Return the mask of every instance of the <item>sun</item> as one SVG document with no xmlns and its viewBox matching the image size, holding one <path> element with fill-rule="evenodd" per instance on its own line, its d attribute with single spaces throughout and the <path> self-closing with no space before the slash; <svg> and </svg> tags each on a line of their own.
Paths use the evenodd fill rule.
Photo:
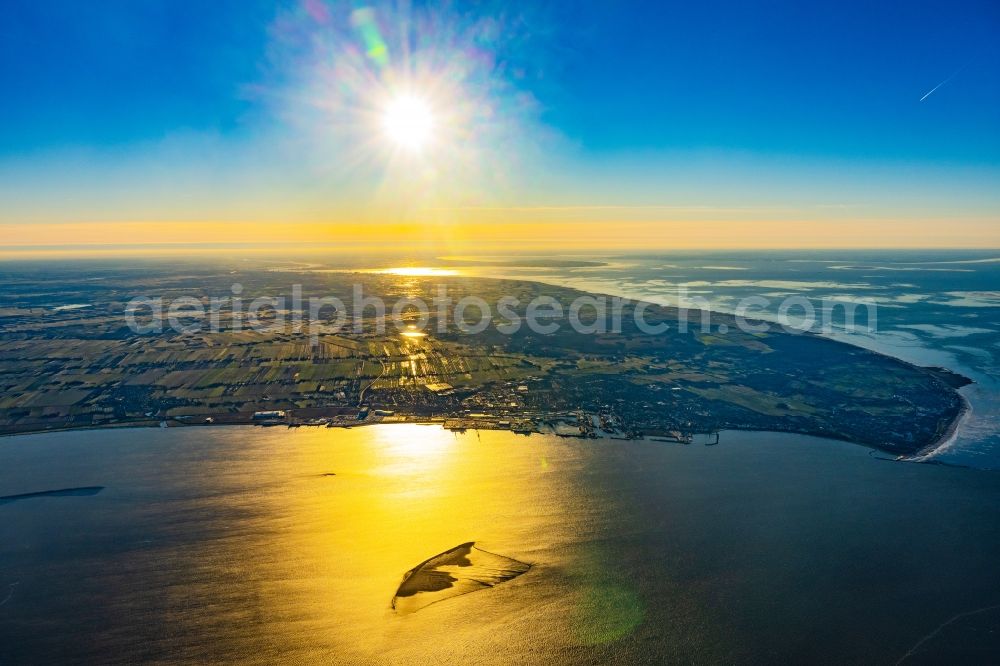
<svg viewBox="0 0 1000 666">
<path fill-rule="evenodd" d="M 385 109 L 382 120 L 383 129 L 387 137 L 396 145 L 406 150 L 415 152 L 421 150 L 430 140 L 434 126 L 433 115 L 429 104 L 422 98 L 412 95 L 400 95 L 390 101 Z"/>
</svg>

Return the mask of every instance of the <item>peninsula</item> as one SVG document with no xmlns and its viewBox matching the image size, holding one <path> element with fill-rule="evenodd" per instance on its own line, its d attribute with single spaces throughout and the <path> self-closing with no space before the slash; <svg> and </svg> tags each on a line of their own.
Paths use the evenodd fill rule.
<svg viewBox="0 0 1000 666">
<path fill-rule="evenodd" d="M 620 330 L 600 330 L 593 309 L 578 312 L 584 333 L 567 324 L 569 305 L 583 293 L 528 281 L 395 274 L 302 271 L 293 275 L 300 299 L 331 296 L 346 304 L 359 288 L 397 311 L 404 326 L 378 320 L 373 310 L 363 310 L 360 321 L 334 327 L 337 307 L 325 308 L 320 326 L 297 319 L 288 301 L 256 312 L 257 327 L 230 311 L 234 308 L 258 296 L 290 297 L 289 272 L 255 268 L 151 265 L 86 270 L 88 278 L 68 267 L 55 271 L 9 270 L 0 277 L 5 298 L 0 311 L 0 434 L 128 425 L 194 425 L 246 423 L 297 426 L 348 426 L 399 421 L 434 422 L 454 429 L 497 428 L 585 437 L 654 438 L 687 442 L 696 434 L 729 429 L 773 430 L 839 438 L 903 455 L 917 452 L 944 438 L 962 413 L 964 401 L 955 389 L 966 380 L 939 369 L 923 368 L 813 334 L 782 331 L 746 332 L 727 314 L 689 312 L 686 331 L 676 309 L 633 303 L 620 305 Z M 443 286 L 454 302 L 470 296 L 492 305 L 506 297 L 520 303 L 507 309 L 523 318 L 527 305 L 542 295 L 554 303 L 545 322 L 558 330 L 539 332 L 524 325 L 514 332 L 495 325 L 473 332 L 433 308 L 425 321 L 408 304 L 419 298 L 430 304 Z M 196 303 L 223 302 L 221 313 L 181 315 L 179 324 L 198 324 L 181 331 L 165 325 L 165 316 L 141 319 L 150 330 L 135 331 L 136 315 L 127 305 L 138 296 L 155 297 L 167 304 L 183 297 Z M 471 327 L 481 314 L 472 306 L 463 313 Z M 635 308 L 640 308 L 645 327 L 636 325 Z"/>
</svg>

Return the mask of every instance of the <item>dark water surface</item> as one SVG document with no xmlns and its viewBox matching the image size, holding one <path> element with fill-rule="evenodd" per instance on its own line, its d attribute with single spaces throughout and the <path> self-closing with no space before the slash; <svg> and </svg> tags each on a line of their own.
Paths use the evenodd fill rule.
<svg viewBox="0 0 1000 666">
<path fill-rule="evenodd" d="M 105 487 L 98 495 L 37 497 L 0 506 L 0 663 L 353 663 L 561 663 L 650 661 L 772 663 L 895 663 L 917 646 L 904 663 L 1000 662 L 1000 608 L 1000 521 L 1000 473 L 877 461 L 862 447 L 792 435 L 724 433 L 719 447 L 577 440 L 494 432 L 456 435 L 431 426 L 396 425 L 347 430 L 223 428 L 91 430 L 0 439 L 0 496 L 62 488 Z M 447 599 L 405 615 L 392 611 L 391 600 L 404 572 L 431 556 L 472 540 L 478 547 L 532 565 L 529 571 L 495 587 Z"/>
</svg>

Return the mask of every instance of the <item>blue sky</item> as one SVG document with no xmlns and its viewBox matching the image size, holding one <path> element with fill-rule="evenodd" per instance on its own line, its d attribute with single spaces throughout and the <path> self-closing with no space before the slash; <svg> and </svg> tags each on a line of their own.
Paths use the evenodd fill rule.
<svg viewBox="0 0 1000 666">
<path fill-rule="evenodd" d="M 264 49 L 267 25 L 273 16 L 273 8 L 262 2 L 222 0 L 218 2 L 103 0 L 97 3 L 43 0 L 5 2 L 3 37 L 0 41 L 0 81 L 7 101 L 0 108 L 0 150 L 6 153 L 74 144 L 106 145 L 155 138 L 181 127 L 226 131 L 235 127 L 248 105 L 239 95 L 240 83 L 252 81 Z"/>
<path fill-rule="evenodd" d="M 746 174 L 770 174 L 767 202 L 798 201 L 806 190 L 814 203 L 837 201 L 837 182 L 856 195 L 873 191 L 884 177 L 887 209 L 908 193 L 907 178 L 921 186 L 939 182 L 933 206 L 973 205 L 978 218 L 994 216 L 1000 157 L 1000 6 L 996 2 L 523 2 L 418 3 L 417 11 L 447 15 L 459 24 L 497 17 L 502 34 L 491 40 L 491 74 L 505 79 L 504 93 L 532 98 L 531 131 L 554 141 L 546 150 L 550 177 L 508 187 L 503 202 L 574 199 L 586 192 L 613 198 L 611 183 L 628 184 L 636 201 L 654 200 L 662 190 L 689 203 L 710 204 L 708 191 L 720 192 L 721 202 L 751 191 Z M 33 205 L 31 197 L 74 196 L 75 185 L 106 171 L 105 205 L 82 216 L 90 221 L 114 213 L 115 188 L 142 188 L 143 183 L 122 173 L 160 159 L 165 169 L 239 168 L 267 142 L 290 133 L 289 82 L 301 77 L 294 38 L 315 39 L 316 32 L 278 35 L 281 19 L 313 12 L 319 0 L 275 4 L 256 0 L 105 0 L 95 3 L 42 0 L 4 2 L 0 53 L 0 173 L 55 174 L 51 182 L 17 181 L 16 215 L 55 222 L 59 212 Z M 359 189 L 290 168 L 296 183 L 260 173 L 226 179 L 233 196 L 263 178 L 277 194 L 288 195 L 308 181 L 338 201 Z M 689 158 L 701 164 L 703 177 L 682 193 L 657 186 L 657 173 L 669 180 Z M 177 140 L 211 144 L 212 159 L 206 162 L 204 145 L 187 155 Z M 361 4 L 327 3 L 334 20 Z M 375 5 L 383 24 L 399 14 L 389 4 Z M 832 185 L 803 182 L 802 169 Z M 226 204 L 221 200 L 201 212 L 210 217 Z M 953 77 L 923 102 L 920 97 L 947 78 Z M 162 142 L 174 146 L 164 158 Z"/>
<path fill-rule="evenodd" d="M 1000 153 L 1000 7 L 994 2 L 845 2 L 579 3 L 575 23 L 587 36 L 565 42 L 574 55 L 560 77 L 564 87 L 553 120 L 590 147 L 609 150 L 708 145 L 771 152 L 874 157 L 965 160 L 995 163 Z M 919 96 L 964 66 L 960 74 L 921 104 Z"/>
<path fill-rule="evenodd" d="M 506 12 L 534 12 L 544 24 L 529 39 L 541 55 L 544 79 L 531 81 L 549 122 L 591 150 L 613 150 L 711 146 L 780 152 L 997 162 L 1000 152 L 1000 7 L 994 2 L 834 2 L 615 2 L 506 5 Z M 0 83 L 7 99 L 0 109 L 0 145 L 5 153 L 70 143 L 115 143 L 154 138 L 180 127 L 234 131 L 252 105 L 240 89 L 259 78 L 275 4 L 260 1 L 110 0 L 95 3 L 43 0 L 5 2 L 4 37 L 0 42 Z M 957 76 L 922 104 L 919 96 L 964 66 Z"/>
</svg>

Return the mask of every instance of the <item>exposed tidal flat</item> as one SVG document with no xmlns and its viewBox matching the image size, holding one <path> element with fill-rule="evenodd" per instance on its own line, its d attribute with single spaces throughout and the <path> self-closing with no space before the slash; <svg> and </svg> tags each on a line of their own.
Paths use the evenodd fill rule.
<svg viewBox="0 0 1000 666">
<path fill-rule="evenodd" d="M 0 495 L 20 495 L 56 488 L 105 487 L 95 496 L 35 497 L 0 506 L 0 663 L 208 663 L 439 663 L 447 658 L 472 663 L 692 662 L 697 663 L 889 663 L 990 662 L 1000 651 L 1000 576 L 1000 476 L 993 472 L 935 466 L 886 464 L 851 444 L 790 434 L 724 432 L 719 446 L 515 436 L 507 431 L 452 433 L 437 427 L 406 424 L 344 429 L 181 428 L 96 430 L 30 435 L 0 439 Z M 392 610 L 392 598 L 413 566 L 467 543 L 531 566 L 502 584 L 443 600 L 405 614 Z"/>
<path fill-rule="evenodd" d="M 621 264 L 585 269 L 556 268 L 530 274 L 531 279 L 562 286 L 667 304 L 686 303 L 720 312 L 733 312 L 740 298 L 765 296 L 770 302 L 759 316 L 781 322 L 780 304 L 785 296 L 806 296 L 817 310 L 831 314 L 846 304 L 877 304 L 877 325 L 845 327 L 846 320 L 834 317 L 831 337 L 921 366 L 938 366 L 974 381 L 960 390 L 968 408 L 955 431 L 924 449 L 922 455 L 931 454 L 934 461 L 1000 470 L 1000 367 L 997 352 L 1000 348 L 1000 294 L 995 290 L 1000 278 L 1000 261 L 995 250 L 880 251 L 783 251 L 651 254 L 621 257 Z M 526 275 L 509 268 L 505 276 Z"/>
</svg>

